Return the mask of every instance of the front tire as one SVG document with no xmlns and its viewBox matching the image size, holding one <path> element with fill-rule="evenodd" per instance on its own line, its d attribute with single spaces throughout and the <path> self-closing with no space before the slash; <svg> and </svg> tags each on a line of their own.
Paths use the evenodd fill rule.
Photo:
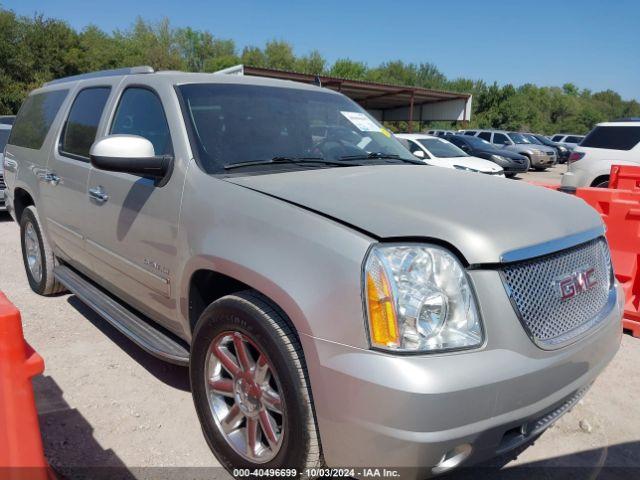
<svg viewBox="0 0 640 480">
<path fill-rule="evenodd" d="M 43 233 L 37 210 L 34 206 L 29 206 L 24 209 L 20 219 L 22 254 L 27 278 L 31 288 L 34 292 L 44 296 L 54 295 L 65 291 L 65 287 L 55 279 L 53 271 L 58 262 L 46 238 Z"/>
<path fill-rule="evenodd" d="M 221 464 L 231 472 L 234 468 L 251 469 L 296 469 L 298 473 L 321 466 L 321 451 L 303 354 L 299 341 L 281 312 L 264 297 L 254 291 L 245 291 L 216 300 L 202 314 L 195 328 L 190 367 L 191 386 L 196 410 L 208 445 Z"/>
</svg>

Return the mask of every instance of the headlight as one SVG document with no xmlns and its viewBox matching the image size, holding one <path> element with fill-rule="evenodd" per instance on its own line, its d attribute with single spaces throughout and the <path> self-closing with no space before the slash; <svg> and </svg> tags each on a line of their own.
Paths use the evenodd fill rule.
<svg viewBox="0 0 640 480">
<path fill-rule="evenodd" d="M 567 150 L 567 148 L 563 146 L 559 145 L 558 148 L 560 152 L 566 152 Z"/>
<path fill-rule="evenodd" d="M 392 351 L 407 352 L 427 352 L 476 347 L 482 344 L 482 327 L 474 295 L 465 271 L 459 261 L 448 251 L 440 247 L 428 245 L 378 245 L 371 250 L 365 264 L 364 275 L 364 285 L 370 341 L 373 347 Z"/>
<path fill-rule="evenodd" d="M 491 155 L 491 159 L 495 161 L 504 161 L 505 159 L 505 157 L 498 155 Z"/>
<path fill-rule="evenodd" d="M 479 172 L 479 170 L 464 166 L 460 165 L 453 165 L 455 169 L 464 171 L 475 172 Z"/>
</svg>

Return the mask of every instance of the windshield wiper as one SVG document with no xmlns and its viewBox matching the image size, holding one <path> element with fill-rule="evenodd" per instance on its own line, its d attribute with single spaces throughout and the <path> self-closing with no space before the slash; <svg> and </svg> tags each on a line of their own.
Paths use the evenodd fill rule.
<svg viewBox="0 0 640 480">
<path fill-rule="evenodd" d="M 260 165 L 279 164 L 293 164 L 297 165 L 304 164 L 318 164 L 344 167 L 357 166 L 360 164 L 354 164 L 337 161 L 332 161 L 319 157 L 299 157 L 277 156 L 269 160 L 260 160 L 243 162 L 225 165 L 224 168 L 227 170 L 244 167 Z"/>
<path fill-rule="evenodd" d="M 424 161 L 410 159 L 401 157 L 396 154 L 388 154 L 381 152 L 372 152 L 362 155 L 355 155 L 341 156 L 339 160 L 358 160 L 381 159 L 386 159 L 399 160 L 403 162 L 412 164 L 421 165 L 425 165 Z"/>
</svg>

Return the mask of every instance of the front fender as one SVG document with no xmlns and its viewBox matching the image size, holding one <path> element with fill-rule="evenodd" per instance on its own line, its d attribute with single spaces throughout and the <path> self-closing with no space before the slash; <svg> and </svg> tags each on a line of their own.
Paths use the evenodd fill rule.
<svg viewBox="0 0 640 480">
<path fill-rule="evenodd" d="M 270 298 L 288 315 L 299 333 L 358 347 L 369 348 L 365 331 L 361 292 L 361 270 L 363 260 L 373 239 L 348 227 L 302 208 L 257 192 L 207 175 L 197 168 L 192 168 L 187 182 L 182 208 L 178 251 L 186 254 L 180 259 L 179 316 L 187 337 L 191 335 L 189 323 L 189 284 L 194 271 L 208 269 L 226 275 L 246 284 Z"/>
</svg>

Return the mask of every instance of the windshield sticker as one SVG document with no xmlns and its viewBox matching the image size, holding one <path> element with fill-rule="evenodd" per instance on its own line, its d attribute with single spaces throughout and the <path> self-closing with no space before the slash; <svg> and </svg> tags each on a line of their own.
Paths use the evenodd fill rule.
<svg viewBox="0 0 640 480">
<path fill-rule="evenodd" d="M 340 113 L 346 118 L 361 131 L 381 132 L 381 127 L 371 120 L 368 116 L 363 113 L 359 112 L 341 111 Z"/>
<path fill-rule="evenodd" d="M 373 140 L 369 137 L 364 137 L 357 145 L 357 147 L 361 149 L 365 149 L 365 147 Z"/>
<path fill-rule="evenodd" d="M 391 138 L 391 132 L 385 128 L 384 127 L 380 129 L 381 133 L 385 135 L 386 137 Z"/>
</svg>

